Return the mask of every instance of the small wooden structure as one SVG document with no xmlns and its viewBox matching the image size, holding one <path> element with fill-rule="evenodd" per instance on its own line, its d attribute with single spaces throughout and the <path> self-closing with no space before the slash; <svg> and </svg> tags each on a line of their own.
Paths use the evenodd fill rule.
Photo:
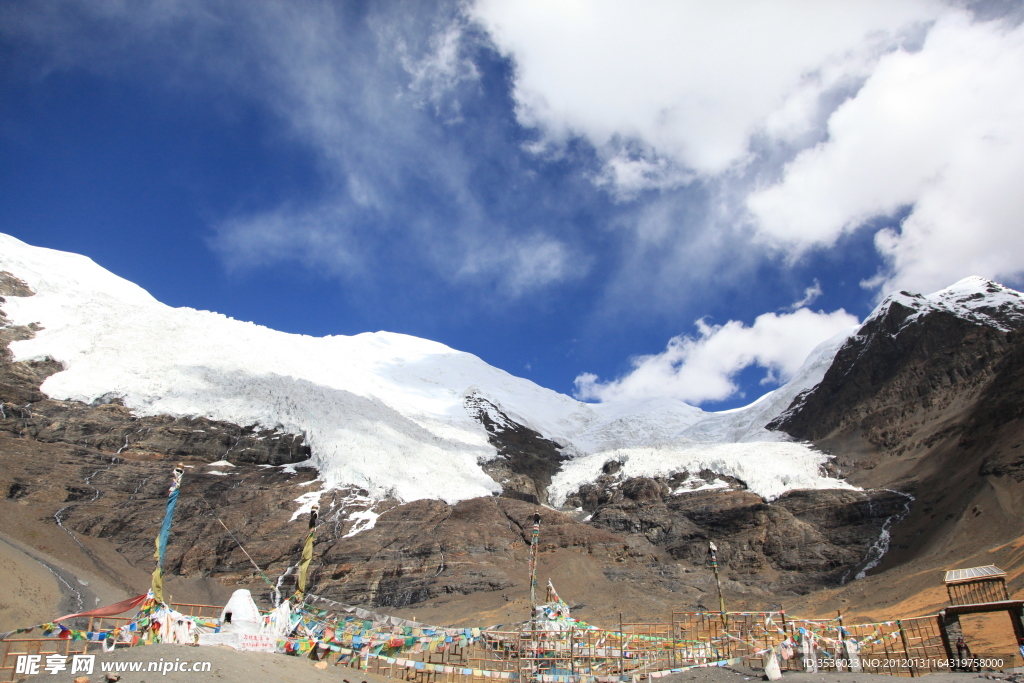
<svg viewBox="0 0 1024 683">
<path fill-rule="evenodd" d="M 950 606 L 941 611 L 938 616 L 942 629 L 942 640 L 949 659 L 960 659 L 960 653 L 954 646 L 960 636 L 964 636 L 959 618 L 964 615 L 1004 611 L 1009 615 L 1016 643 L 1024 643 L 1024 601 L 1010 599 L 1005 581 L 1006 572 L 993 565 L 978 567 L 948 570 L 943 574 L 950 602 Z"/>
<path fill-rule="evenodd" d="M 1000 602 L 1010 600 L 1005 582 L 1006 572 L 993 565 L 978 567 L 947 570 L 944 576 L 944 580 L 951 605 L 956 606 Z"/>
</svg>

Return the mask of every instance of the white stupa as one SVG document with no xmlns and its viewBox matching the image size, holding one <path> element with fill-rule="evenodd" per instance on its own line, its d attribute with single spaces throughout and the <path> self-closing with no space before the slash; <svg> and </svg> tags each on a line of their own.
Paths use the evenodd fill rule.
<svg viewBox="0 0 1024 683">
<path fill-rule="evenodd" d="M 257 634 L 261 632 L 263 620 L 258 608 L 251 595 L 250 591 L 246 589 L 239 589 L 234 592 L 221 613 L 220 633 L 240 633 Z"/>
</svg>

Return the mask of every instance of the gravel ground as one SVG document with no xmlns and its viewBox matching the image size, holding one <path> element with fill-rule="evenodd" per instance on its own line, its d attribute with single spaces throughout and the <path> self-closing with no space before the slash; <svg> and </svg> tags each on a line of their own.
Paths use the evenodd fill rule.
<svg viewBox="0 0 1024 683">
<path fill-rule="evenodd" d="M 119 672 L 121 683 L 155 683 L 165 681 L 193 681 L 197 683 L 258 683 L 282 681 L 300 683 L 356 683 L 393 683 L 393 679 L 389 679 L 364 673 L 359 670 L 331 664 L 317 669 L 317 663 L 307 658 L 268 653 L 242 652 L 226 647 L 192 647 L 168 644 L 159 644 L 142 647 L 121 649 L 111 653 L 97 653 L 94 673 L 88 677 L 91 683 L 105 682 L 105 674 L 101 671 L 103 663 L 129 662 L 142 662 L 143 670 L 152 662 L 179 662 L 191 664 L 209 662 L 209 671 L 133 672 Z M 44 671 L 23 680 L 35 682 L 69 683 L 82 674 L 71 675 L 68 671 L 52 674 Z"/>
<path fill-rule="evenodd" d="M 714 667 L 695 670 L 663 677 L 658 682 L 673 683 L 741 683 L 745 681 L 761 681 L 765 679 L 762 671 L 739 667 Z M 832 672 L 809 673 L 790 671 L 783 671 L 783 680 L 792 683 L 883 683 L 887 680 L 903 680 L 902 677 L 862 673 Z M 926 674 L 928 683 L 981 683 L 985 680 L 1009 681 L 1011 683 L 1024 683 L 1024 676 L 1018 674 L 994 672 L 950 672 Z"/>
</svg>

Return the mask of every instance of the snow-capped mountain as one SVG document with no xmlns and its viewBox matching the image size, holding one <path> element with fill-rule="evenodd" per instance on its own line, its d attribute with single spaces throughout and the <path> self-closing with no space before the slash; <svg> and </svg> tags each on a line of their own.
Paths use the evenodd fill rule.
<svg viewBox="0 0 1024 683">
<path fill-rule="evenodd" d="M 818 346 L 791 382 L 742 409 L 711 414 L 671 399 L 585 404 L 489 366 L 476 357 L 427 340 L 387 333 L 317 338 L 286 334 L 209 312 L 171 308 L 84 257 L 39 249 L 0 235 L 0 487 L 8 504 L 55 523 L 77 540 L 101 537 L 137 568 L 151 568 L 152 532 L 162 518 L 170 462 L 189 467 L 186 513 L 176 521 L 169 565 L 175 573 L 261 588 L 251 564 L 287 583 L 305 528 L 297 521 L 319 500 L 318 590 L 332 599 L 377 606 L 403 606 L 445 596 L 489 595 L 515 585 L 525 574 L 528 532 L 538 511 L 567 571 L 628 582 L 669 602 L 704 600 L 707 539 L 715 539 L 727 576 L 760 601 L 835 585 L 859 573 L 924 558 L 932 568 L 934 547 L 966 556 L 1017 537 L 1024 456 L 1020 456 L 1024 374 L 1024 297 L 990 281 L 972 277 L 927 297 L 902 293 L 887 298 L 863 324 Z M 220 517 L 246 545 L 246 556 L 223 536 Z M 544 502 L 573 508 L 560 513 L 540 506 Z M 795 440 L 812 441 L 832 457 Z"/>
<path fill-rule="evenodd" d="M 551 481 L 552 503 L 558 503 L 612 458 L 621 461 L 632 476 L 707 469 L 743 480 L 753 492 L 771 499 L 793 488 L 845 488 L 845 483 L 819 474 L 826 456 L 763 426 L 783 412 L 799 394 L 818 384 L 848 335 L 840 335 L 819 346 L 790 383 L 742 409 L 712 414 L 672 399 L 586 404 L 492 367 L 477 357 L 428 340 L 386 332 L 318 338 L 284 333 L 207 311 L 165 306 L 142 289 L 81 256 L 31 246 L 0 234 L 0 267 L 26 283 L 36 294 L 9 298 L 2 306 L 13 325 L 39 324 L 34 337 L 10 344 L 16 360 L 53 358 L 65 368 L 47 379 L 41 389 L 51 398 L 97 404 L 118 398 L 137 415 L 196 416 L 304 435 L 326 487 L 352 485 L 403 501 L 431 498 L 452 502 L 499 492 L 501 487 L 482 467 L 500 456 L 478 418 L 465 408 L 467 397 L 484 398 L 508 418 L 558 444 L 570 459 Z M 959 306 L 980 317 L 1016 292 L 1003 289 L 990 295 L 987 281 L 972 278 L 925 299 L 921 305 Z"/>
<path fill-rule="evenodd" d="M 1012 335 L 1024 329 L 1024 294 L 980 277 L 969 277 L 928 296 L 899 291 L 887 297 L 837 351 L 829 367 L 814 386 L 796 396 L 791 405 L 768 425 L 802 439 L 819 440 L 836 431 L 860 433 L 880 432 L 875 439 L 906 447 L 896 435 L 910 428 L 908 424 L 898 429 L 881 426 L 913 416 L 918 412 L 969 403 L 982 390 L 1000 359 L 1015 343 Z M 879 434 L 888 429 L 892 432 L 884 438 Z"/>
<path fill-rule="evenodd" d="M 940 291 L 927 295 L 900 292 L 887 297 L 864 323 L 863 327 L 885 315 L 893 305 L 898 304 L 913 310 L 913 314 L 907 316 L 901 325 L 901 329 L 915 322 L 928 313 L 944 312 L 974 323 L 996 328 L 1007 332 L 1024 326 L 1024 297 L 1021 293 L 981 277 L 973 276 L 964 279 Z"/>
</svg>

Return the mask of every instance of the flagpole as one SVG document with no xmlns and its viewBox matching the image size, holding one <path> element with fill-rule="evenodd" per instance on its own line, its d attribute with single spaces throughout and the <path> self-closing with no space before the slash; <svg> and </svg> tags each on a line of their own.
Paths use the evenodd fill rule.
<svg viewBox="0 0 1024 683">
<path fill-rule="evenodd" d="M 540 527 L 540 514 L 535 512 L 532 532 L 529 567 L 530 569 L 530 584 L 531 620 L 534 619 L 536 604 L 536 583 L 537 555 Z"/>
<path fill-rule="evenodd" d="M 717 547 L 713 541 L 709 541 L 709 552 L 712 566 L 717 586 L 720 607 L 720 611 L 724 624 L 727 618 L 721 584 L 719 574 L 717 558 Z"/>
<path fill-rule="evenodd" d="M 156 551 L 154 556 L 157 560 L 157 565 L 152 575 L 151 589 L 155 599 L 158 604 L 164 603 L 162 575 L 162 568 L 170 530 L 184 472 L 184 466 L 181 462 L 172 471 L 172 482 L 168 492 L 168 499 L 166 505 L 164 518 L 160 531 L 155 539 Z"/>
</svg>

